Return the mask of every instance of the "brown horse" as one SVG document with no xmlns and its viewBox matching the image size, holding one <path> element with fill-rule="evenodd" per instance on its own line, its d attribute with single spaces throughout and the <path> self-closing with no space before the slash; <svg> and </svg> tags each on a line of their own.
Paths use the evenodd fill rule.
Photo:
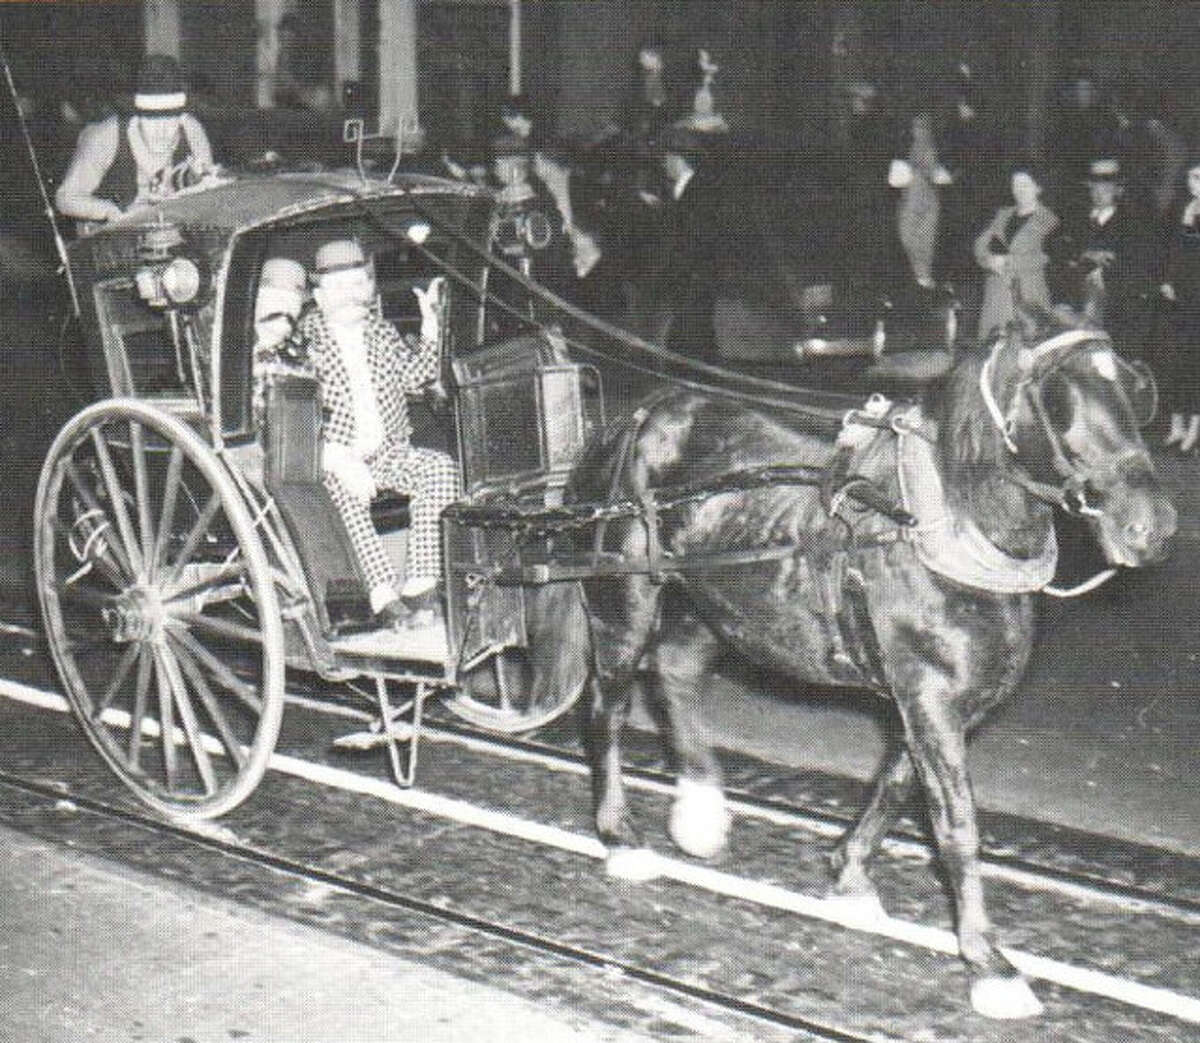
<svg viewBox="0 0 1200 1043">
<path fill-rule="evenodd" d="M 986 353 L 960 360 L 924 407 L 849 416 L 836 441 L 781 418 L 688 391 L 669 392 L 649 400 L 586 453 L 570 484 L 576 501 L 667 502 L 668 491 L 766 467 L 839 464 L 829 474 L 858 475 L 917 518 L 908 528 L 887 512 L 856 507 L 849 477 L 823 485 L 772 484 L 728 491 L 604 523 L 587 548 L 617 553 L 636 566 L 632 575 L 589 579 L 583 584 L 586 612 L 558 614 L 554 640 L 565 657 L 590 649 L 588 733 L 599 835 L 610 850 L 610 871 L 636 876 L 640 838 L 627 810 L 620 770 L 619 740 L 634 671 L 649 667 L 652 694 L 663 703 L 680 775 L 669 832 L 686 852 L 705 858 L 722 849 L 728 826 L 718 764 L 699 725 L 697 703 L 723 643 L 804 683 L 873 687 L 895 700 L 907 743 L 886 760 L 866 809 L 833 853 L 834 894 L 878 902 L 866 866 L 917 777 L 924 789 L 939 854 L 953 889 L 961 954 L 973 972 L 972 1001 L 978 1011 L 996 1017 L 1032 1016 L 1042 1008 L 1030 988 L 998 950 L 984 905 L 975 810 L 966 765 L 966 736 L 1015 688 L 1027 667 L 1034 635 L 1034 595 L 1054 574 L 1054 507 L 1086 517 L 1109 563 L 1137 567 L 1163 558 L 1176 523 L 1176 511 L 1161 489 L 1136 421 L 1148 386 L 1097 331 L 1062 331 L 1033 348 L 1001 339 Z"/>
</svg>

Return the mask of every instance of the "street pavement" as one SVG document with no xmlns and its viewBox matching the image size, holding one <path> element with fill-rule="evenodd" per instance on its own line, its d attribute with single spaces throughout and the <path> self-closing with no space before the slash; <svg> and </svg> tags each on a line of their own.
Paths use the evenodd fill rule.
<svg viewBox="0 0 1200 1043">
<path fill-rule="evenodd" d="M 634 1042 L 645 1037 L 546 1009 L 546 1005 L 296 923 L 161 877 L 142 876 L 124 863 L 102 861 L 0 826 L 0 1041 L 7 1043 L 79 1043 L 83 1041 L 169 1043 L 377 1043 L 406 1040 L 427 1043 L 581 1043 L 600 1040 Z"/>
</svg>

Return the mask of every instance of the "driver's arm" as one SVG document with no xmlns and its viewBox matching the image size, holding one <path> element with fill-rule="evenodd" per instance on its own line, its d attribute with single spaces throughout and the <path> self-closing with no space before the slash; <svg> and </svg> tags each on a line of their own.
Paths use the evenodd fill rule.
<svg viewBox="0 0 1200 1043">
<path fill-rule="evenodd" d="M 192 151 L 192 166 L 202 172 L 213 168 L 214 163 L 211 145 L 204 127 L 197 118 L 190 113 L 184 113 L 181 119 L 181 128 Z"/>
<path fill-rule="evenodd" d="M 95 194 L 117 155 L 119 124 L 118 118 L 114 116 L 102 122 L 86 125 L 80 132 L 75 150 L 67 170 L 55 194 L 56 206 L 63 215 L 81 220 L 104 221 L 119 217 L 122 211 L 115 201 L 101 197 Z"/>
</svg>

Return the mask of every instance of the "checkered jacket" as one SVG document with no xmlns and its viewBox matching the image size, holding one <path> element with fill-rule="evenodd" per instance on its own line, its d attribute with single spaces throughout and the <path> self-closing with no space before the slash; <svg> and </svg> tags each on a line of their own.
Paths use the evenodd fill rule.
<svg viewBox="0 0 1200 1043">
<path fill-rule="evenodd" d="M 437 345 L 414 337 L 409 340 L 401 336 L 392 323 L 373 313 L 367 320 L 365 343 L 372 384 L 384 429 L 384 446 L 407 445 L 411 434 L 406 395 L 417 391 L 437 377 L 439 360 Z M 321 385 L 323 418 L 323 440 L 350 447 L 354 446 L 356 430 L 349 376 L 336 341 L 323 315 L 314 309 L 302 321 L 298 332 Z"/>
</svg>

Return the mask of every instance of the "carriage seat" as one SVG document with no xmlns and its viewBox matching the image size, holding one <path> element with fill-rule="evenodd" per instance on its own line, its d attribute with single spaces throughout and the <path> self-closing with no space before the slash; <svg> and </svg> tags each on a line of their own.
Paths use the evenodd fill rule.
<svg viewBox="0 0 1200 1043">
<path fill-rule="evenodd" d="M 370 506 L 371 519 L 376 529 L 381 535 L 409 527 L 410 523 L 410 499 L 408 495 L 388 491 L 373 500 Z"/>
</svg>

